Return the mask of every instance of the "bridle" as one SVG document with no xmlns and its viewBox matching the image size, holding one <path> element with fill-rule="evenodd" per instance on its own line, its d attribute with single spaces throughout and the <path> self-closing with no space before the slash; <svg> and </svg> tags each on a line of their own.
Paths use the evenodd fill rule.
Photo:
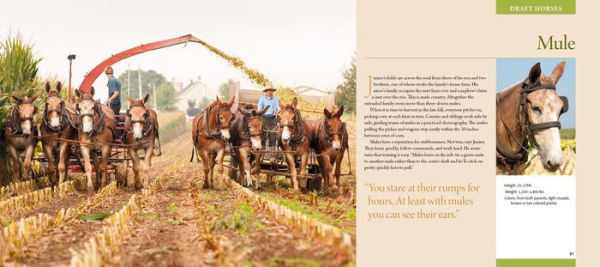
<svg viewBox="0 0 600 267">
<path fill-rule="evenodd" d="M 61 100 L 59 109 L 49 109 L 48 107 L 48 103 L 46 102 L 44 111 L 43 115 L 42 124 L 45 128 L 52 132 L 60 132 L 64 130 L 67 126 L 67 121 L 68 119 L 65 110 L 65 104 L 63 100 L 59 98 Z M 59 117 L 59 127 L 52 127 L 49 122 L 48 119 L 50 118 L 47 116 L 53 112 L 56 113 Z"/>
<path fill-rule="evenodd" d="M 16 135 L 24 133 L 23 132 L 23 130 L 18 122 L 21 121 L 30 121 L 31 128 L 31 132 L 33 133 L 35 129 L 35 123 L 34 118 L 33 116 L 23 117 L 20 116 L 20 111 L 17 104 L 17 106 L 13 107 L 11 114 L 9 118 L 9 123 L 8 123 L 10 127 L 11 133 Z M 33 114 L 37 113 L 37 108 L 34 104 L 34 110 Z"/>
<path fill-rule="evenodd" d="M 255 136 L 261 136 L 262 138 L 263 132 L 262 126 L 259 132 L 255 133 L 250 133 L 248 123 L 249 119 L 256 119 L 261 120 L 261 116 L 245 116 L 244 114 L 243 119 L 242 125 L 243 129 L 243 133 L 242 131 L 243 136 L 242 136 L 245 140 L 249 142 L 251 141 L 250 139 Z"/>
<path fill-rule="evenodd" d="M 277 124 L 281 127 L 279 128 L 283 129 L 283 127 L 288 127 L 292 129 L 292 134 L 290 138 L 290 143 L 295 143 L 295 144 L 303 142 L 305 137 L 304 132 L 304 123 L 301 116 L 300 112 L 298 110 L 287 108 L 289 109 L 284 109 L 279 112 L 282 112 L 288 110 L 293 112 L 294 116 L 291 124 L 288 123 L 280 124 L 281 119 L 278 112 L 277 119 Z"/>
<path fill-rule="evenodd" d="M 528 94 L 535 91 L 544 89 L 555 90 L 556 92 L 556 86 L 552 84 L 547 84 L 537 83 L 533 85 L 529 85 L 525 80 L 521 86 L 519 105 L 519 109 L 521 129 L 527 134 L 519 152 L 515 153 L 507 151 L 500 146 L 498 142 L 498 136 L 496 139 L 496 144 L 497 156 L 502 160 L 507 159 L 519 162 L 527 159 L 528 149 L 526 148 L 528 141 L 536 147 L 539 147 L 534 137 L 535 132 L 542 130 L 556 127 L 560 129 L 561 125 L 560 120 L 537 123 L 532 123 L 529 118 L 529 114 L 527 112 L 527 105 L 530 104 L 527 98 Z M 559 116 L 568 111 L 568 99 L 564 96 L 559 96 L 563 103 Z M 510 129 L 502 118 L 500 119 L 508 134 L 508 137 L 514 141 L 516 141 L 513 134 L 511 133 Z M 498 94 L 497 95 L 497 105 L 499 101 Z"/>
<path fill-rule="evenodd" d="M 131 133 L 133 130 L 133 124 L 136 123 L 143 123 L 143 130 L 142 132 L 143 136 L 147 136 L 151 132 L 152 128 L 149 119 L 150 115 L 149 114 L 149 110 L 143 104 L 135 103 L 128 108 L 126 112 L 126 116 L 128 117 L 130 121 L 130 125 L 128 126 L 127 131 Z M 143 119 L 141 120 L 133 120 L 130 111 L 132 107 L 141 107 L 145 110 L 143 115 Z"/>
<path fill-rule="evenodd" d="M 222 127 L 220 124 L 219 115 L 220 117 L 221 112 L 231 109 L 228 107 L 220 107 L 216 108 L 216 112 L 214 112 L 215 121 L 216 125 L 216 131 L 212 131 L 210 128 L 209 123 L 209 118 L 212 108 L 213 107 L 209 106 L 202 112 L 205 112 L 206 116 L 205 117 L 205 127 L 206 133 L 205 137 L 212 138 L 216 139 L 221 138 L 221 132 L 218 130 L 224 130 L 229 128 L 227 127 Z M 231 121 L 235 119 L 235 114 L 232 114 Z"/>
<path fill-rule="evenodd" d="M 339 137 L 341 143 L 343 144 L 344 139 L 344 135 L 346 127 L 346 123 L 342 122 L 341 130 L 340 131 L 328 132 L 327 125 L 328 118 L 324 116 L 322 120 L 322 126 L 325 140 L 328 142 L 332 142 L 332 137 L 336 135 Z"/>
<path fill-rule="evenodd" d="M 90 97 L 86 97 L 79 100 L 90 100 L 94 102 L 93 112 L 89 113 L 79 113 L 80 122 L 84 117 L 90 117 L 94 123 L 93 124 L 92 131 L 89 136 L 93 136 L 99 133 L 103 130 L 104 122 L 104 113 L 100 107 L 100 103 L 95 101 L 91 98 Z M 77 102 L 76 106 L 76 110 L 79 111 L 80 110 L 79 105 Z M 99 114 L 99 117 L 97 121 L 95 120 L 96 116 L 96 114 Z M 80 123 L 81 127 L 83 127 L 83 123 Z"/>
</svg>

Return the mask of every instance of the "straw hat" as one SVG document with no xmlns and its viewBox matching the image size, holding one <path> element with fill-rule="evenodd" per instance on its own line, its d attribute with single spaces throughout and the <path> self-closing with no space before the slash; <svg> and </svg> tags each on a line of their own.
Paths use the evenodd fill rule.
<svg viewBox="0 0 600 267">
<path fill-rule="evenodd" d="M 261 91 L 265 92 L 270 90 L 274 92 L 278 89 L 276 89 L 274 88 L 271 83 L 267 83 L 265 86 L 265 88 Z"/>
</svg>

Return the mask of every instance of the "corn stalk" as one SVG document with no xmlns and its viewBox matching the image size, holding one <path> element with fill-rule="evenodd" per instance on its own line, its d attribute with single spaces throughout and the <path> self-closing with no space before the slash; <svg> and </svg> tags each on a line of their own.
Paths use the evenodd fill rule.
<svg viewBox="0 0 600 267">
<path fill-rule="evenodd" d="M 82 183 L 86 180 L 84 176 L 81 176 L 73 180 L 65 182 L 53 188 L 49 187 L 13 197 L 0 202 L 0 218 L 3 221 L 10 220 L 10 218 L 27 211 L 48 203 L 48 202 L 60 199 L 74 192 L 75 192 L 75 183 Z"/>
<path fill-rule="evenodd" d="M 18 222 L 5 226 L 0 234 L 0 265 L 4 263 L 7 259 L 17 257 L 24 246 L 30 242 L 39 238 L 46 232 L 59 226 L 67 224 L 72 222 L 79 218 L 82 214 L 89 212 L 92 208 L 99 205 L 109 196 L 114 194 L 117 190 L 115 182 L 112 182 L 92 197 L 86 199 L 79 207 L 75 208 L 62 209 L 54 216 L 42 213 L 25 218 L 21 218 Z"/>
<path fill-rule="evenodd" d="M 115 254 L 119 252 L 120 247 L 126 237 L 130 231 L 129 225 L 133 218 L 141 211 L 144 204 L 154 195 L 155 195 L 165 182 L 172 176 L 168 175 L 179 167 L 175 165 L 168 168 L 155 179 L 150 184 L 147 188 L 143 189 L 140 195 L 134 194 L 130 197 L 129 202 L 116 213 L 109 218 L 108 226 L 104 226 L 101 232 L 95 234 L 88 242 L 84 244 L 84 248 L 77 251 L 71 249 L 72 256 L 70 264 L 77 267 L 84 266 L 103 266 L 105 262 Z"/>
<path fill-rule="evenodd" d="M 38 183 L 45 185 L 48 184 L 49 181 L 47 177 L 41 177 L 39 183 L 34 180 L 29 180 L 21 182 L 16 183 L 12 183 L 6 186 L 0 188 L 0 201 L 7 199 L 11 197 L 29 193 L 38 189 Z"/>
<path fill-rule="evenodd" d="M 249 189 L 244 187 L 237 183 L 229 180 L 233 190 L 242 197 L 250 200 L 269 216 L 279 223 L 297 231 L 306 237 L 316 239 L 326 245 L 338 248 L 345 258 L 350 260 L 354 259 L 353 247 L 350 235 L 339 228 L 319 221 L 300 212 L 292 210 L 280 204 L 273 202 L 265 197 L 258 194 Z"/>
</svg>

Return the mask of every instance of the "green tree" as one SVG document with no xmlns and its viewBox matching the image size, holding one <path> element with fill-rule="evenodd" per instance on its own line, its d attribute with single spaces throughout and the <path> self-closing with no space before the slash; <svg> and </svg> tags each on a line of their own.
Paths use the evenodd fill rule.
<svg viewBox="0 0 600 267">
<path fill-rule="evenodd" d="M 345 109 L 345 113 L 356 113 L 356 70 L 355 59 L 353 58 L 351 62 L 351 66 L 343 72 L 343 82 L 338 85 L 336 89 L 336 106 L 344 105 Z"/>
<path fill-rule="evenodd" d="M 172 111 L 176 109 L 176 101 L 175 97 L 176 95 L 175 90 L 171 84 L 167 82 L 164 83 L 162 83 L 156 90 L 158 91 L 156 92 L 157 100 L 158 110 L 163 111 Z"/>
<path fill-rule="evenodd" d="M 229 99 L 230 97 L 230 89 L 236 81 L 232 79 L 228 79 L 226 82 L 222 83 L 219 87 L 219 95 L 224 99 Z"/>
<path fill-rule="evenodd" d="M 11 96 L 30 96 L 41 89 L 40 82 L 37 76 L 38 72 L 38 65 L 42 59 L 35 56 L 33 52 L 33 45 L 25 43 L 20 34 L 12 35 L 10 33 L 0 45 L 0 129 L 3 129 L 6 117 L 14 104 Z M 0 185 L 10 181 L 8 170 L 8 158 L 5 152 L 4 141 L 0 139 Z M 40 100 L 37 105 L 41 105 Z"/>
<path fill-rule="evenodd" d="M 121 92 L 127 94 L 129 91 L 129 96 L 136 99 L 141 97 L 139 96 L 138 79 L 138 70 L 126 70 L 118 76 L 118 79 L 121 83 Z M 142 98 L 146 93 L 153 94 L 152 90 L 153 90 L 152 86 L 158 86 L 168 82 L 167 81 L 166 78 L 161 74 L 153 70 L 140 70 L 142 85 Z M 126 101 L 121 102 L 123 103 L 127 109 Z M 128 84 L 128 74 L 130 79 Z M 130 88 L 127 87 L 129 83 Z"/>
</svg>

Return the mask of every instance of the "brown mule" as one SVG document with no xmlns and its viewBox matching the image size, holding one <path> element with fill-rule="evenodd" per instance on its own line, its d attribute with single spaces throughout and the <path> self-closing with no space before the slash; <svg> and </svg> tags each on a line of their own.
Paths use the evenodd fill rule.
<svg viewBox="0 0 600 267">
<path fill-rule="evenodd" d="M 125 97 L 129 104 L 129 108 L 127 111 L 127 116 L 125 124 L 124 144 L 129 145 L 127 152 L 132 161 L 132 166 L 135 177 L 135 188 L 139 189 L 143 188 L 143 183 L 139 180 L 140 160 L 136 152 L 140 149 L 144 149 L 144 160 L 145 166 L 141 169 L 146 169 L 151 166 L 151 160 L 154 154 L 154 148 L 156 139 L 158 139 L 158 127 L 157 113 L 152 109 L 144 105 L 149 100 L 149 94 L 148 94 L 142 99 L 133 99 L 128 96 Z M 126 185 L 127 181 L 116 181 L 121 185 Z"/>
<path fill-rule="evenodd" d="M 308 158 L 310 150 L 310 139 L 312 132 L 311 122 L 302 118 L 298 109 L 296 109 L 297 103 L 297 98 L 294 98 L 292 102 L 283 106 L 278 113 L 278 132 L 280 148 L 284 151 L 284 155 L 289 169 L 293 188 L 296 191 L 306 187 L 306 178 Z M 300 186 L 297 176 L 295 161 L 296 156 L 300 156 Z"/>
<path fill-rule="evenodd" d="M 262 115 L 268 110 L 269 106 L 265 107 L 262 111 L 256 111 L 256 106 L 248 104 L 244 109 L 238 108 L 240 115 L 234 119 L 230 126 L 231 137 L 230 141 L 233 146 L 233 151 L 238 159 L 240 174 L 244 176 L 245 180 L 242 179 L 241 184 L 248 186 L 252 186 L 253 180 L 251 176 L 255 175 L 256 179 L 254 181 L 255 188 L 259 188 L 259 181 L 258 177 L 260 169 L 258 165 L 260 155 L 255 155 L 251 166 L 251 159 L 252 151 L 262 150 L 262 140 L 263 130 Z"/>
<path fill-rule="evenodd" d="M 348 133 L 346 129 L 345 124 L 340 118 L 344 110 L 343 104 L 339 109 L 334 106 L 324 109 L 324 116 L 320 119 L 312 123 L 313 131 L 313 135 L 311 139 L 312 146 L 315 150 L 321 171 L 322 177 L 324 179 L 325 191 L 330 190 L 335 191 L 340 184 L 340 167 L 344 156 L 344 152 L 348 149 Z M 332 168 L 335 163 L 335 181 L 332 175 Z"/>
<path fill-rule="evenodd" d="M 205 110 L 194 118 L 192 128 L 192 137 L 195 149 L 203 161 L 204 173 L 205 177 L 203 187 L 205 189 L 214 187 L 213 179 L 214 169 L 216 164 L 217 176 L 217 185 L 222 184 L 223 178 L 223 160 L 227 143 L 230 138 L 229 128 L 231 123 L 235 116 L 231 110 L 231 107 L 234 101 L 234 97 L 231 98 L 229 102 L 224 103 L 217 98 Z M 195 152 L 193 147 L 192 154 L 192 159 Z"/>
<path fill-rule="evenodd" d="M 76 129 L 77 114 L 73 105 L 64 101 L 60 96 L 62 85 L 59 81 L 54 89 L 51 88 L 50 83 L 47 82 L 45 86 L 47 96 L 40 129 L 42 140 L 42 146 L 48 163 L 49 179 L 52 185 L 56 185 L 65 181 L 68 177 L 68 161 L 70 157 L 70 143 L 57 139 L 75 139 L 77 134 L 73 131 Z"/>
<path fill-rule="evenodd" d="M 38 131 L 34 120 L 34 116 L 37 112 L 37 108 L 32 103 L 41 95 L 38 93 L 33 96 L 24 98 L 13 96 L 16 106 L 12 108 L 10 115 L 6 119 L 4 132 L 7 151 L 11 156 L 13 172 L 13 181 L 23 181 L 29 179 L 29 175 L 31 170 L 31 163 L 35 147 L 37 143 Z M 24 155 L 24 160 L 21 162 L 21 155 Z"/>
<path fill-rule="evenodd" d="M 560 144 L 560 115 L 568 111 L 568 99 L 563 96 L 558 96 L 556 85 L 563 74 L 566 62 L 560 62 L 553 70 L 550 76 L 542 75 L 540 63 L 535 64 L 531 69 L 529 75 L 525 80 L 497 93 L 496 134 L 497 166 L 511 168 L 527 161 L 528 153 L 527 144 L 529 143 L 537 148 L 545 168 L 553 171 L 563 164 L 563 156 Z"/>
<path fill-rule="evenodd" d="M 94 189 L 98 190 L 106 184 L 107 180 L 107 170 L 111 149 L 111 145 L 114 139 L 113 135 L 117 124 L 112 109 L 93 99 L 94 91 L 93 86 L 89 92 L 83 92 L 75 90 L 78 100 L 76 108 L 79 114 L 78 123 L 78 139 L 80 143 L 81 154 L 84 160 L 84 166 L 87 179 L 87 186 L 88 190 Z M 92 171 L 91 160 L 93 161 L 96 172 L 96 179 L 94 184 L 91 175 Z M 101 153 L 100 160 L 97 152 Z"/>
</svg>

